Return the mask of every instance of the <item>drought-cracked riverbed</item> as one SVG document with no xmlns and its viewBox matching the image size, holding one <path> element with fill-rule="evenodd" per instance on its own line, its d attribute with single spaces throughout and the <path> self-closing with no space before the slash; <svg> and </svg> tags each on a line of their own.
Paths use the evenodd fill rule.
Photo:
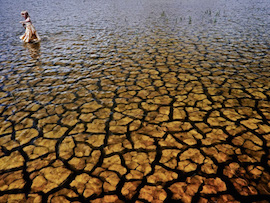
<svg viewBox="0 0 270 203">
<path fill-rule="evenodd" d="M 35 1 L 26 6 L 22 0 L 15 3 L 11 1 L 1 2 L 0 17 L 3 27 L 0 36 L 1 55 L 0 62 L 0 202 L 174 202 L 267 202 L 270 196 L 270 154 L 270 108 L 269 5 L 267 0 L 257 1 L 186 1 L 162 0 L 114 1 Z M 40 44 L 22 44 L 18 37 L 25 31 L 20 26 L 20 11 L 26 8 L 29 12 L 42 40 Z"/>
</svg>

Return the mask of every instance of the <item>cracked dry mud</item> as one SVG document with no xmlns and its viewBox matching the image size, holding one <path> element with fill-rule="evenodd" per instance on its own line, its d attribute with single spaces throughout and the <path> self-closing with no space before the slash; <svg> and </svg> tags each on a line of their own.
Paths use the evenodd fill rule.
<svg viewBox="0 0 270 203">
<path fill-rule="evenodd" d="M 81 45 L 72 44 L 72 50 L 67 47 L 54 50 L 55 60 L 45 55 L 41 59 L 31 63 L 18 61 L 14 64 L 5 61 L 1 70 L 0 107 L 0 202 L 157 202 L 267 202 L 270 196 L 270 157 L 269 153 L 270 141 L 270 114 L 269 47 L 254 43 L 248 47 L 244 43 L 230 44 L 223 37 L 204 38 L 200 32 L 198 36 L 184 34 L 179 37 L 172 31 L 158 29 L 152 32 L 138 35 L 132 33 L 122 36 L 112 36 L 109 43 L 103 44 L 96 39 L 96 49 L 80 51 Z M 56 54 L 64 49 L 69 57 L 61 57 Z"/>
<path fill-rule="evenodd" d="M 158 42 L 149 39 L 151 44 L 135 56 L 131 54 L 117 55 L 99 65 L 93 70 L 81 67 L 71 67 L 69 71 L 59 75 L 55 72 L 47 72 L 40 66 L 28 67 L 27 72 L 21 70 L 19 80 L 11 75 L 5 78 L 1 93 L 1 105 L 0 202 L 12 201 L 31 202 L 80 202 L 84 201 L 99 202 L 126 202 L 130 201 L 145 202 L 160 202 L 172 200 L 180 200 L 184 202 L 199 201 L 239 202 L 265 200 L 269 197 L 269 154 L 270 136 L 269 73 L 266 69 L 261 75 L 253 73 L 248 66 L 257 65 L 262 71 L 266 64 L 243 58 L 232 61 L 222 60 L 217 68 L 206 62 L 207 58 L 186 60 L 191 56 L 187 46 L 180 51 L 170 55 L 170 47 L 154 47 Z M 239 66 L 242 72 L 237 75 L 231 64 Z M 173 39 L 167 39 L 164 44 L 174 46 Z"/>
</svg>

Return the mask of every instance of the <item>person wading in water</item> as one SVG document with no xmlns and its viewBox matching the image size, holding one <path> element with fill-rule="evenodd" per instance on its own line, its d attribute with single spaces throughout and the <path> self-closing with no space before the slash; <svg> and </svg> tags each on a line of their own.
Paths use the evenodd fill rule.
<svg viewBox="0 0 270 203">
<path fill-rule="evenodd" d="M 20 21 L 21 25 L 22 23 L 25 29 L 25 31 L 24 35 L 20 36 L 20 39 L 23 41 L 28 43 L 29 42 L 39 42 L 41 40 L 38 34 L 37 33 L 37 32 L 31 21 L 30 17 L 27 11 L 23 11 L 21 12 L 22 18 L 23 16 L 25 20 L 24 21 Z"/>
</svg>

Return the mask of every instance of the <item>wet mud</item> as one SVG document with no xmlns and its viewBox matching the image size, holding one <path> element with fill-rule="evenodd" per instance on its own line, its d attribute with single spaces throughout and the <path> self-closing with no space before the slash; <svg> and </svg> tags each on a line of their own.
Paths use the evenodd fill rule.
<svg viewBox="0 0 270 203">
<path fill-rule="evenodd" d="M 258 202 L 267 202 L 270 196 L 270 163 L 269 159 L 270 135 L 270 109 L 269 32 L 269 28 L 256 24 L 255 28 L 265 30 L 259 34 L 244 23 L 238 26 L 239 31 L 230 28 L 238 23 L 232 23 L 226 16 L 229 11 L 218 6 L 211 10 L 210 4 L 206 7 L 200 8 L 200 15 L 192 13 L 183 17 L 173 18 L 177 13 L 172 4 L 167 3 L 162 9 L 159 2 L 154 13 L 150 15 L 150 20 L 144 16 L 130 19 L 133 14 L 126 14 L 126 18 L 114 18 L 110 21 L 95 21 L 101 26 L 109 24 L 105 29 L 83 27 L 79 28 L 72 24 L 59 33 L 52 29 L 51 34 L 40 28 L 40 34 L 43 40 L 40 44 L 20 44 L 15 38 L 8 42 L 1 58 L 0 81 L 0 202 Z M 115 16 L 118 10 L 107 15 L 104 3 L 104 11 L 99 12 L 105 16 Z M 264 22 L 265 11 L 261 7 L 260 22 Z M 194 7 L 192 1 L 181 5 Z M 231 19 L 239 14 L 237 8 Z M 6 34 L 1 34 L 2 39 L 6 39 Z M 138 15 L 138 4 L 134 12 Z M 110 24 L 118 19 L 117 24 Z M 129 8 L 134 5 L 129 2 Z"/>
</svg>

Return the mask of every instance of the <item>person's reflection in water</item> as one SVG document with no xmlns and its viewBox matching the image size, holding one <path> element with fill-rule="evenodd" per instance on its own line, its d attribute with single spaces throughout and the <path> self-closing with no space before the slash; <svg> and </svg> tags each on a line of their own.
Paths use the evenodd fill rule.
<svg viewBox="0 0 270 203">
<path fill-rule="evenodd" d="M 24 47 L 28 49 L 31 57 L 34 59 L 39 59 L 40 55 L 40 43 L 24 43 Z"/>
</svg>

